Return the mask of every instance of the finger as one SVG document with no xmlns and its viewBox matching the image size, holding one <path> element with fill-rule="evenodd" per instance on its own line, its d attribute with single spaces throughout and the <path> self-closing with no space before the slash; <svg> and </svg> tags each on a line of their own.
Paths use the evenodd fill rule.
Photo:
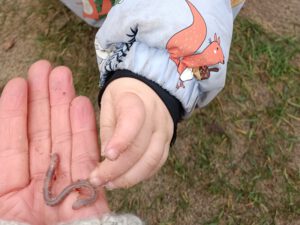
<svg viewBox="0 0 300 225">
<path fill-rule="evenodd" d="M 51 66 L 49 62 L 45 60 L 40 60 L 31 66 L 28 72 L 28 94 L 29 92 L 28 101 L 28 132 L 30 155 L 30 172 L 31 178 L 42 179 L 47 168 L 50 160 L 49 156 L 51 149 L 51 141 L 50 118 L 50 112 L 49 85 L 49 75 L 51 71 Z"/>
<path fill-rule="evenodd" d="M 16 78 L 8 82 L 3 91 L 0 100 L 0 172 L 0 196 L 14 189 L 17 189 L 25 186 L 29 182 L 28 153 L 27 130 L 27 82 L 21 78 Z"/>
<path fill-rule="evenodd" d="M 167 159 L 169 154 L 170 145 L 168 142 L 165 147 L 165 149 L 162 157 L 160 161 L 154 170 L 150 172 L 148 176 L 144 179 L 146 180 L 150 178 L 156 174 L 161 169 L 165 163 Z"/>
<path fill-rule="evenodd" d="M 123 152 L 133 143 L 140 131 L 144 123 L 145 119 L 145 107 L 142 101 L 136 94 L 130 93 L 125 93 L 116 103 L 115 114 L 116 120 L 116 124 L 114 132 L 112 136 L 104 150 L 104 154 L 108 159 L 112 160 L 116 160 L 122 152 Z"/>
<path fill-rule="evenodd" d="M 70 70 L 66 67 L 61 66 L 56 68 L 51 72 L 49 82 L 50 97 L 51 113 L 51 124 L 52 146 L 52 152 L 58 153 L 60 157 L 60 164 L 58 170 L 58 177 L 66 183 L 70 183 L 71 149 L 71 127 L 69 111 L 70 109 L 70 104 L 72 100 L 75 96 L 75 92 L 73 84 L 72 74 Z"/>
<path fill-rule="evenodd" d="M 156 169 L 162 158 L 165 151 L 165 146 L 166 140 L 165 135 L 157 132 L 152 135 L 150 144 L 148 148 L 141 158 L 129 171 L 112 181 L 107 183 L 105 186 L 108 189 L 114 189 L 123 187 L 128 188 L 146 179 L 154 169 Z"/>
<path fill-rule="evenodd" d="M 96 123 L 95 116 L 92 104 L 87 97 L 80 96 L 74 99 L 71 104 L 70 114 L 72 131 L 72 175 L 73 181 L 80 179 L 86 179 L 89 175 L 91 171 L 95 168 L 99 160 L 99 150 L 97 134 Z"/>
<path fill-rule="evenodd" d="M 101 155 L 104 156 L 104 150 L 108 142 L 111 138 L 113 134 L 115 127 L 115 123 L 116 123 L 113 106 L 113 100 L 110 93 L 107 88 L 103 95 L 101 100 L 100 117 L 100 131 L 101 151 Z"/>
<path fill-rule="evenodd" d="M 89 99 L 81 96 L 74 99 L 71 104 L 70 114 L 72 131 L 72 176 L 72 180 L 75 181 L 88 178 L 89 174 L 96 166 L 99 159 L 99 150 L 95 115 L 93 107 Z M 92 206 L 81 209 L 80 214 L 77 213 L 76 215 L 70 214 L 72 218 L 65 218 L 75 220 L 76 216 L 81 219 L 83 216 L 88 217 L 101 213 L 105 213 L 109 212 L 107 201 L 106 201 L 103 189 L 99 190 L 98 202 Z M 72 205 L 78 196 L 75 193 L 66 200 L 71 202 L 68 206 Z"/>
<path fill-rule="evenodd" d="M 90 176 L 90 180 L 94 185 L 99 186 L 104 184 L 110 181 L 115 179 L 123 174 L 133 167 L 142 156 L 145 150 L 149 144 L 151 139 L 152 131 L 151 129 L 147 129 L 146 127 L 152 127 L 146 124 L 145 124 L 143 132 L 138 135 L 136 141 L 131 145 L 129 149 L 124 152 L 117 160 L 113 161 L 106 159 L 103 162 L 99 163 L 96 169 L 94 169 Z"/>
</svg>

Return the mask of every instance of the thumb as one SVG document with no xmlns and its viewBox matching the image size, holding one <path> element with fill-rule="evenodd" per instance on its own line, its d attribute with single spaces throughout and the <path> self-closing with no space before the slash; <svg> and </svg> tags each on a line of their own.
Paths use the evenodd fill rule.
<svg viewBox="0 0 300 225">
<path fill-rule="evenodd" d="M 124 152 L 134 141 L 136 137 L 139 133 L 142 127 L 145 120 L 145 107 L 143 102 L 137 94 L 131 93 L 125 93 L 122 97 L 116 100 L 115 105 L 115 117 L 116 121 L 115 125 L 114 130 L 110 139 L 106 143 L 104 147 L 103 154 L 105 157 L 111 160 L 116 160 L 122 152 Z"/>
</svg>

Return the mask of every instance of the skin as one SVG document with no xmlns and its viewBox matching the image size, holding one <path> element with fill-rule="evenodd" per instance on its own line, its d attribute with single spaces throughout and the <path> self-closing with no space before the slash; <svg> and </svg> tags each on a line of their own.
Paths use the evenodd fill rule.
<svg viewBox="0 0 300 225">
<path fill-rule="evenodd" d="M 141 82 L 130 78 L 122 78 L 114 81 L 107 88 L 101 100 L 100 124 L 101 152 L 106 158 L 102 163 L 98 163 L 99 151 L 95 117 L 92 105 L 86 97 L 76 97 L 72 79 L 71 71 L 65 67 L 52 68 L 48 61 L 42 60 L 32 65 L 28 73 L 27 81 L 20 78 L 11 80 L 4 89 L 0 101 L 0 175 L 0 218 L 6 220 L 15 220 L 35 225 L 52 224 L 95 216 L 100 216 L 110 211 L 101 188 L 96 203 L 75 211 L 71 207 L 77 197 L 76 193 L 71 193 L 62 203 L 55 207 L 49 207 L 44 202 L 43 194 L 44 176 L 50 163 L 49 154 L 58 153 L 61 157 L 60 166 L 56 172 L 59 176 L 55 182 L 54 192 L 56 193 L 75 180 L 84 179 L 90 175 L 90 181 L 95 185 L 100 183 L 108 188 L 128 187 L 138 183 L 150 177 L 158 171 L 167 159 L 171 138 L 173 134 L 173 124 L 170 114 L 162 101 L 148 86 Z"/>
<path fill-rule="evenodd" d="M 115 80 L 109 84 L 104 93 L 101 100 L 100 125 L 101 152 L 105 159 L 103 162 L 99 163 L 96 169 L 91 173 L 90 180 L 93 185 L 103 185 L 108 189 L 123 188 L 127 188 L 132 186 L 153 176 L 164 164 L 168 156 L 170 144 L 173 133 L 173 122 L 168 110 L 158 95 L 149 87 L 141 81 L 131 78 L 121 78 Z"/>
<path fill-rule="evenodd" d="M 87 178 L 98 162 L 99 154 L 98 137 L 94 112 L 91 102 L 85 97 L 76 97 L 72 79 L 72 72 L 66 67 L 52 68 L 48 61 L 43 60 L 37 62 L 30 67 L 27 79 L 16 78 L 8 82 L 4 88 L 0 100 L 0 216 L 1 220 L 13 220 L 34 225 L 54 224 L 101 215 L 110 212 L 102 188 L 99 189 L 97 201 L 93 204 L 77 210 L 72 210 L 72 204 L 76 201 L 78 194 L 74 192 L 70 193 L 63 202 L 54 207 L 50 207 L 45 204 L 43 196 L 44 177 L 50 163 L 50 154 L 57 153 L 61 158 L 59 167 L 56 171 L 57 177 L 52 192 L 57 193 L 65 187 L 74 181 Z"/>
<path fill-rule="evenodd" d="M 43 195 L 44 193 L 44 199 L 47 205 L 51 206 L 55 206 L 61 203 L 72 191 L 76 191 L 79 189 L 85 188 L 89 190 L 90 195 L 89 197 L 77 199 L 72 205 L 72 209 L 76 210 L 81 208 L 82 207 L 93 204 L 97 199 L 98 194 L 96 188 L 90 184 L 91 183 L 87 180 L 79 180 L 70 184 L 67 186 L 55 197 L 52 196 L 51 187 L 52 189 L 52 181 L 59 163 L 59 157 L 57 153 L 53 153 L 51 157 L 51 161 L 48 170 L 47 170 L 44 182 Z"/>
</svg>

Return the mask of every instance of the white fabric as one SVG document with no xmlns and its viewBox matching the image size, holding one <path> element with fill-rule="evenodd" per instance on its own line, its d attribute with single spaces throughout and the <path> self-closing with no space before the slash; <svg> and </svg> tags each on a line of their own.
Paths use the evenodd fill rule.
<svg viewBox="0 0 300 225">
<path fill-rule="evenodd" d="M 144 223 L 137 217 L 133 215 L 129 214 L 122 214 L 118 215 L 114 214 L 108 214 L 100 218 L 94 218 L 82 220 L 80 220 L 68 223 L 63 223 L 59 225 L 143 225 Z"/>
<path fill-rule="evenodd" d="M 130 214 L 119 214 L 121 215 L 113 214 L 107 214 L 100 218 L 94 218 L 79 220 L 67 223 L 61 223 L 58 225 L 144 225 L 144 224 L 139 218 L 134 215 Z M 28 225 L 30 224 L 11 221 L 0 220 L 0 225 Z"/>
</svg>

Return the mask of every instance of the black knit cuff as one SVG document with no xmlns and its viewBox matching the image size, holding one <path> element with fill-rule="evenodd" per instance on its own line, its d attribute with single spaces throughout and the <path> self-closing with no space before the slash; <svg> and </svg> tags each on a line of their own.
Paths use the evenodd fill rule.
<svg viewBox="0 0 300 225">
<path fill-rule="evenodd" d="M 172 95 L 166 90 L 156 83 L 144 77 L 134 73 L 128 70 L 118 70 L 109 74 L 103 87 L 100 89 L 98 97 L 98 101 L 100 108 L 101 106 L 101 99 L 104 92 L 107 86 L 113 81 L 119 78 L 127 77 L 132 78 L 134 78 L 143 82 L 146 84 L 155 91 L 158 96 L 159 96 L 166 106 L 173 120 L 174 125 L 174 129 L 173 136 L 171 142 L 171 146 L 175 143 L 177 131 L 177 126 L 178 122 L 180 122 L 183 116 L 184 110 L 179 100 Z"/>
</svg>

